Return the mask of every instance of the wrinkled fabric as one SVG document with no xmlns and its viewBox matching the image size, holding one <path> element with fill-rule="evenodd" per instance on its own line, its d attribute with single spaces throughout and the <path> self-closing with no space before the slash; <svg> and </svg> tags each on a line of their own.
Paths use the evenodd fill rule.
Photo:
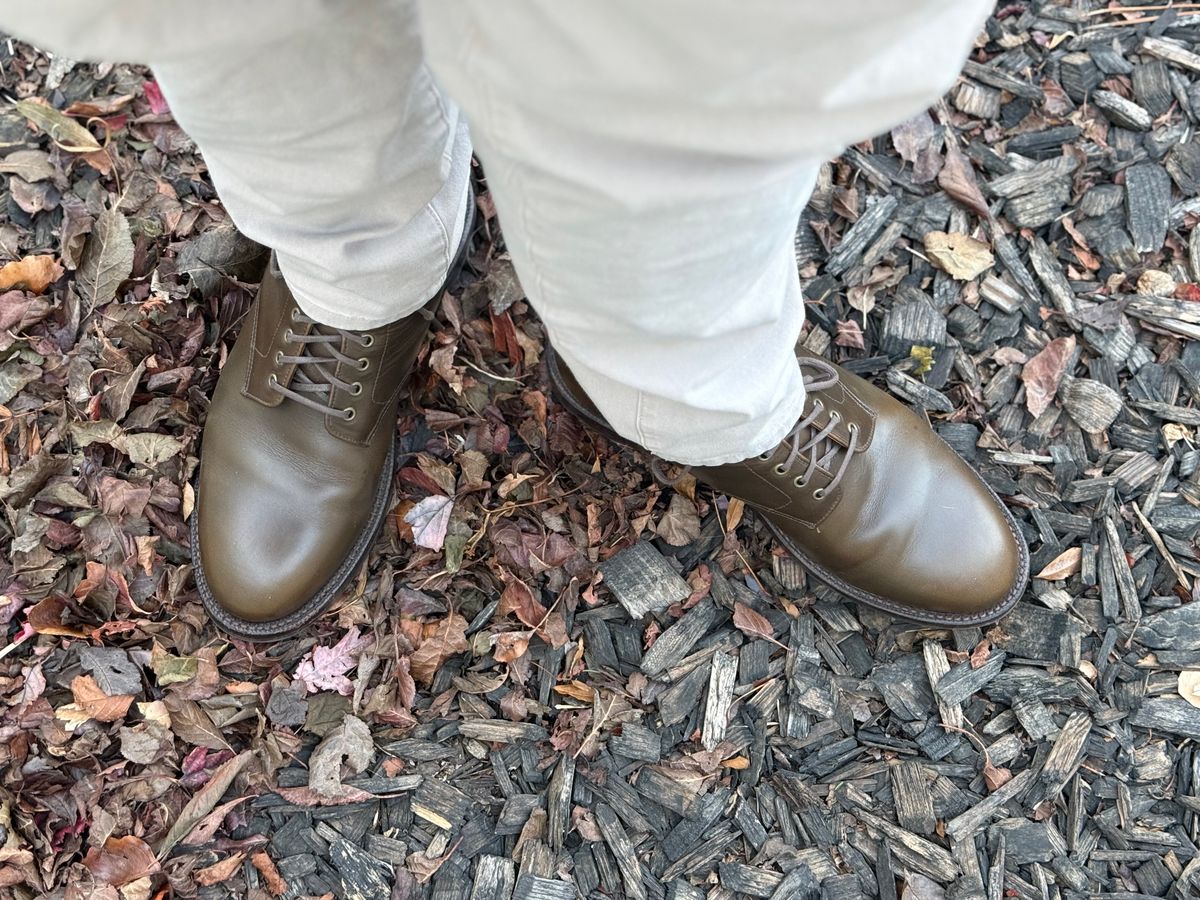
<svg viewBox="0 0 1200 900">
<path fill-rule="evenodd" d="M 795 229 L 821 161 L 914 115 L 950 87 L 991 5 L 987 0 L 750 0 L 732 5 L 705 0 L 268 0 L 185 3 L 121 0 L 100 5 L 66 0 L 9 0 L 0 12 L 1 26 L 46 48 L 80 58 L 150 62 L 176 117 L 202 150 L 221 198 L 241 231 L 276 250 L 281 270 L 306 315 L 341 328 L 375 328 L 418 309 L 442 283 L 463 226 L 472 144 L 483 163 L 516 271 L 553 344 L 615 430 L 667 460 L 715 466 L 757 454 L 778 444 L 800 417 L 806 397 L 793 350 L 805 313 L 792 249 Z"/>
</svg>

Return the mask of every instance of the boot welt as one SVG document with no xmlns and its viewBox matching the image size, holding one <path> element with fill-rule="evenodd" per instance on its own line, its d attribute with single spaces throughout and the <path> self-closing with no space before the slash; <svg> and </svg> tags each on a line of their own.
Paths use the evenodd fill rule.
<svg viewBox="0 0 1200 900">
<path fill-rule="evenodd" d="M 322 588 L 299 608 L 285 616 L 273 620 L 251 621 L 231 614 L 221 606 L 213 595 L 204 572 L 199 536 L 200 506 L 194 508 L 190 523 L 190 538 L 195 580 L 204 607 L 211 618 L 222 630 L 233 636 L 252 641 L 269 641 L 284 638 L 302 629 L 326 611 L 358 569 L 370 550 L 382 526 L 388 510 L 394 469 L 395 447 L 394 442 L 388 453 L 376 490 L 370 517 L 343 562 Z"/>
<path fill-rule="evenodd" d="M 782 547 L 813 575 L 828 586 L 854 600 L 900 618 L 923 624 L 955 628 L 992 624 L 1009 612 L 1022 596 L 1028 577 L 1030 563 L 1028 550 L 1007 507 L 989 486 L 989 494 L 1000 509 L 1019 549 L 1020 571 L 1009 592 L 999 603 L 978 613 L 958 614 L 920 610 L 851 585 L 812 559 L 789 539 L 767 516 L 747 505 L 747 509 L 765 524 Z M 578 404 L 563 385 L 563 379 L 558 368 L 558 357 L 548 346 L 544 354 L 553 394 L 559 403 L 590 428 L 617 444 L 639 450 L 645 450 L 617 434 L 604 420 Z"/>
</svg>

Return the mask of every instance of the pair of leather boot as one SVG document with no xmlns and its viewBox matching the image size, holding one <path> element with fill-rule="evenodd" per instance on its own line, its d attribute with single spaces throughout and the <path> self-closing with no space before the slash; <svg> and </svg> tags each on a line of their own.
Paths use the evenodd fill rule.
<svg viewBox="0 0 1200 900">
<path fill-rule="evenodd" d="M 277 270 L 272 265 L 219 381 L 206 424 L 197 505 L 191 521 L 195 577 L 206 610 L 225 631 L 255 640 L 277 639 L 307 625 L 333 601 L 365 557 L 388 510 L 394 463 L 394 430 L 400 392 L 426 335 L 436 297 L 425 309 L 384 327 L 357 332 L 323 326 L 302 313 Z M 940 626 L 980 625 L 996 620 L 1018 600 L 1028 578 L 1028 550 L 1007 509 L 981 479 L 914 413 L 878 389 L 824 359 L 800 355 L 808 395 L 805 410 L 792 432 L 771 451 L 735 464 L 692 469 L 699 480 L 755 509 L 783 547 L 822 580 L 849 597 L 896 615 Z M 558 400 L 586 424 L 619 440 L 560 359 L 550 352 L 547 367 Z"/>
</svg>

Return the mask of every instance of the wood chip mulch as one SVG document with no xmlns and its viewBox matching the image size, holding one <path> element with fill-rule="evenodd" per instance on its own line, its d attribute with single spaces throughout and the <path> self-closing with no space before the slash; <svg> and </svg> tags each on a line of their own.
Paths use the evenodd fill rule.
<svg viewBox="0 0 1200 900">
<path fill-rule="evenodd" d="M 237 234 L 148 71 L 125 65 L 81 66 L 0 41 L 0 176 L 0 625 L 0 895 L 17 898 L 429 898 L 463 900 L 811 898 L 1101 900 L 1200 897 L 1200 475 L 1200 139 L 1200 3 L 1029 2 L 998 5 L 958 82 L 939 105 L 825 166 L 795 239 L 809 315 L 803 342 L 909 402 L 1007 500 L 1031 545 L 1035 580 L 1014 612 L 993 629 L 923 629 L 853 605 L 805 576 L 740 504 L 685 481 L 673 489 L 654 482 L 645 458 L 591 435 L 550 399 L 540 361 L 544 336 L 514 276 L 483 180 L 471 278 L 444 303 L 400 422 L 395 511 L 346 601 L 304 634 L 271 646 L 228 641 L 206 620 L 192 583 L 186 527 L 206 402 L 252 295 L 263 251 Z"/>
</svg>

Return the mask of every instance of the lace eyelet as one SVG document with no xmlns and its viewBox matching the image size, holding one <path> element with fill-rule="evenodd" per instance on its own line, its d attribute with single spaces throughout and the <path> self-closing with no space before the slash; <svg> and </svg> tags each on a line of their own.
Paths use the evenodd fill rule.
<svg viewBox="0 0 1200 900">
<path fill-rule="evenodd" d="M 277 385 L 279 381 L 275 373 L 271 373 L 267 380 L 269 385 Z"/>
<path fill-rule="evenodd" d="M 786 467 L 782 464 L 777 464 L 774 468 L 775 473 L 781 476 L 786 474 Z"/>
<path fill-rule="evenodd" d="M 357 396 L 361 395 L 363 388 L 361 382 L 356 382 L 351 385 L 349 392 L 350 396 Z"/>
<path fill-rule="evenodd" d="M 857 423 L 848 423 L 848 430 L 850 434 L 855 436 L 860 433 L 860 429 Z"/>
<path fill-rule="evenodd" d="M 289 329 L 285 331 L 283 338 L 286 342 L 294 342 L 298 337 Z"/>
<path fill-rule="evenodd" d="M 275 355 L 275 365 L 283 365 L 283 354 L 282 350 L 278 350 Z"/>
<path fill-rule="evenodd" d="M 808 479 L 803 476 L 798 476 L 793 480 L 793 484 L 798 488 L 802 488 L 807 485 Z"/>
<path fill-rule="evenodd" d="M 365 372 L 369 367 L 369 360 L 365 357 L 363 357 L 358 359 L 358 370 Z"/>
<path fill-rule="evenodd" d="M 361 346 L 365 348 L 369 348 L 374 345 L 375 339 L 373 335 L 368 334 L 363 336 L 361 342 Z"/>
<path fill-rule="evenodd" d="M 757 459 L 764 461 L 769 460 L 773 455 L 773 451 L 769 450 L 759 455 Z"/>
<path fill-rule="evenodd" d="M 813 491 L 811 495 L 813 499 L 819 501 L 824 499 L 826 495 L 826 490 L 823 488 L 818 488 Z"/>
<path fill-rule="evenodd" d="M 295 322 L 299 321 L 301 313 L 298 307 L 293 307 L 290 314 L 291 321 Z"/>
<path fill-rule="evenodd" d="M 353 421 L 356 416 L 356 410 L 352 407 L 348 407 L 343 410 L 343 419 L 348 422 Z"/>
<path fill-rule="evenodd" d="M 830 415 L 830 421 L 835 425 L 841 421 L 840 413 L 835 410 Z"/>
</svg>

